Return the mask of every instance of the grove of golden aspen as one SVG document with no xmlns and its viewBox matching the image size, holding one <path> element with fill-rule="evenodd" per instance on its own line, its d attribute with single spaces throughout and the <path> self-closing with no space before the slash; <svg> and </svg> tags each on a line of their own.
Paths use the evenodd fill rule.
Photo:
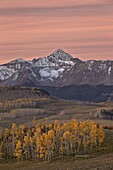
<svg viewBox="0 0 113 170">
<path fill-rule="evenodd" d="M 49 161 L 56 156 L 58 157 L 69 156 L 71 155 L 76 156 L 77 154 L 81 154 L 86 153 L 90 151 L 91 152 L 93 148 L 97 148 L 98 147 L 103 143 L 105 136 L 105 134 L 102 126 L 101 125 L 97 125 L 96 123 L 92 121 L 88 121 L 78 122 L 74 119 L 65 123 L 55 120 L 54 123 L 43 123 L 41 122 L 35 123 L 34 127 L 30 128 L 26 128 L 25 125 L 21 125 L 17 126 L 17 125 L 13 123 L 11 129 L 6 128 L 6 129 L 0 131 L 0 155 L 1 159 L 14 160 L 12 159 L 23 160 L 35 159 L 42 160 L 47 160 Z"/>
</svg>

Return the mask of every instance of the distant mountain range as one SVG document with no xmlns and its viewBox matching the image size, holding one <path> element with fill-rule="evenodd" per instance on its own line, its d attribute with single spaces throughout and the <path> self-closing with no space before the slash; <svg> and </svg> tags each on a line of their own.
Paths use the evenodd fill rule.
<svg viewBox="0 0 113 170">
<path fill-rule="evenodd" d="M 0 85 L 16 85 L 37 86 L 54 86 L 59 87 L 73 85 L 85 85 L 83 84 L 92 85 L 101 85 L 99 84 L 108 85 L 113 85 L 113 61 L 108 60 L 104 61 L 100 60 L 99 61 L 93 60 L 83 61 L 77 58 L 72 57 L 70 54 L 66 53 L 63 50 L 59 49 L 50 55 L 51 56 L 41 58 L 33 59 L 32 61 L 28 61 L 20 58 L 5 64 L 1 65 L 0 66 Z"/>
<path fill-rule="evenodd" d="M 51 94 L 67 99 L 72 99 L 92 101 L 101 101 L 112 100 L 111 94 L 113 93 L 112 88 L 109 89 L 108 87 L 113 85 L 113 62 L 112 60 L 108 60 L 104 61 L 105 60 L 93 60 L 83 61 L 77 58 L 73 57 L 69 54 L 65 52 L 61 49 L 58 49 L 50 55 L 46 57 L 38 58 L 34 58 L 33 60 L 29 61 L 25 60 L 21 58 L 11 61 L 8 63 L 0 65 L 0 86 L 27 86 L 42 87 L 46 90 L 50 92 L 50 94 Z M 92 97 L 91 96 L 91 92 L 94 92 L 92 93 L 98 96 Z M 83 93 L 82 89 L 84 89 L 86 93 Z M 103 92 L 101 89 L 101 85 L 104 90 Z M 84 97 L 81 95 L 85 95 Z M 98 86 L 99 88 L 96 87 Z"/>
</svg>

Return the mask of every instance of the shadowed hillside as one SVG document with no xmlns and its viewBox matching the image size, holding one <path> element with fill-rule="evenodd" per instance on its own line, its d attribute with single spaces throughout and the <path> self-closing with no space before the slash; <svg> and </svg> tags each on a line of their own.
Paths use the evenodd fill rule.
<svg viewBox="0 0 113 170">
<path fill-rule="evenodd" d="M 52 95 L 68 100 L 74 100 L 83 101 L 96 102 L 100 102 L 113 101 L 113 86 L 109 86 L 101 85 L 97 86 L 83 85 L 78 86 L 74 85 L 70 85 L 72 86 L 55 87 L 40 87 L 42 88 L 49 92 Z"/>
<path fill-rule="evenodd" d="M 11 87 L 0 87 L 0 101 L 9 100 L 16 100 L 22 98 L 38 98 L 45 97 L 49 97 L 49 93 L 44 90 L 37 88 L 25 87 L 21 87 L 17 86 L 13 87 L 9 86 Z"/>
</svg>

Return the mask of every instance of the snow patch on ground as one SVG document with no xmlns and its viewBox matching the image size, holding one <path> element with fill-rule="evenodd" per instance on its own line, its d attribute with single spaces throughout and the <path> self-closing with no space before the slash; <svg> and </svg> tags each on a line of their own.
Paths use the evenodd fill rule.
<svg viewBox="0 0 113 170">
<path fill-rule="evenodd" d="M 111 73 L 112 68 L 110 66 L 108 69 L 108 75 L 112 74 Z"/>
<path fill-rule="evenodd" d="M 46 78 L 50 77 L 50 73 L 49 70 L 43 69 L 42 68 L 39 72 L 40 76 L 44 78 Z"/>
<path fill-rule="evenodd" d="M 106 70 L 107 66 L 105 63 L 103 64 L 102 64 L 98 67 L 102 70 Z"/>
<path fill-rule="evenodd" d="M 92 71 L 92 67 L 94 63 L 94 60 L 89 60 L 91 61 L 87 61 L 88 65 L 88 70 Z"/>
<path fill-rule="evenodd" d="M 56 70 L 51 70 L 51 78 L 55 78 L 56 79 L 59 75 L 58 71 Z"/>
<path fill-rule="evenodd" d="M 16 81 L 18 77 L 18 75 L 20 74 L 16 73 L 13 79 L 13 81 Z"/>
<path fill-rule="evenodd" d="M 60 68 L 59 70 L 58 68 L 58 72 L 59 72 L 63 73 L 65 69 L 64 68 Z"/>
<path fill-rule="evenodd" d="M 52 79 L 56 79 L 59 75 L 59 74 L 58 70 L 51 70 L 48 68 L 44 68 L 46 69 L 41 69 L 39 72 L 39 73 L 42 78 L 49 78 L 51 80 Z"/>
</svg>

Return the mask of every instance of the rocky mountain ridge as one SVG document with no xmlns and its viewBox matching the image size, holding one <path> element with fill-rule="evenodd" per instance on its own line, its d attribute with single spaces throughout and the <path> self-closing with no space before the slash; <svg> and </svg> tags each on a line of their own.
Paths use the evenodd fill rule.
<svg viewBox="0 0 113 170">
<path fill-rule="evenodd" d="M 113 61 L 109 60 L 104 61 L 102 60 L 98 60 L 100 61 L 93 60 L 83 61 L 77 58 L 73 57 L 69 54 L 65 52 L 61 49 L 59 49 L 50 55 L 46 57 L 34 59 L 30 61 L 25 60 L 21 58 L 17 59 L 5 64 L 0 65 L 0 85 L 3 86 L 11 85 L 12 86 L 18 85 L 31 86 L 54 86 L 59 87 L 73 85 L 82 85 L 86 84 L 91 85 L 101 85 L 99 84 L 108 85 L 113 85 Z"/>
</svg>

